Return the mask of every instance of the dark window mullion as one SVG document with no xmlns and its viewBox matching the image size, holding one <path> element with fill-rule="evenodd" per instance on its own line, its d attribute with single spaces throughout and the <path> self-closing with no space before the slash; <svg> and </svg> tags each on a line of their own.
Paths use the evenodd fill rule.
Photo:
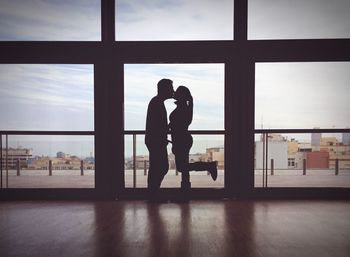
<svg viewBox="0 0 350 257">
<path fill-rule="evenodd" d="M 101 39 L 103 43 L 107 43 L 112 44 L 115 42 L 115 0 L 101 0 Z"/>
</svg>

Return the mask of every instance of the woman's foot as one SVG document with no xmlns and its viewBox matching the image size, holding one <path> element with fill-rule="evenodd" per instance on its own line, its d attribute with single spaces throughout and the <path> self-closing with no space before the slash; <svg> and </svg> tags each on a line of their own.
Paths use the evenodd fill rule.
<svg viewBox="0 0 350 257">
<path fill-rule="evenodd" d="M 214 181 L 217 179 L 217 161 L 214 161 L 210 163 L 210 166 L 208 170 L 211 176 Z"/>
</svg>

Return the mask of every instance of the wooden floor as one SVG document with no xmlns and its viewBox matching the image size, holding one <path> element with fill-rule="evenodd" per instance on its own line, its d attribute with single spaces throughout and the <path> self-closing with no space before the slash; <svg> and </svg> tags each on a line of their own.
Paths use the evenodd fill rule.
<svg viewBox="0 0 350 257">
<path fill-rule="evenodd" d="M 192 201 L 188 203 L 148 203 L 144 201 L 116 201 L 82 202 L 59 201 L 55 202 L 0 202 L 0 257 L 19 256 L 53 256 L 85 257 L 94 256 L 116 256 L 120 257 L 137 256 L 178 256 L 245 257 L 249 256 L 308 257 L 312 256 L 323 257 L 350 257 L 350 201 L 257 201 L 223 200 L 221 201 Z"/>
</svg>

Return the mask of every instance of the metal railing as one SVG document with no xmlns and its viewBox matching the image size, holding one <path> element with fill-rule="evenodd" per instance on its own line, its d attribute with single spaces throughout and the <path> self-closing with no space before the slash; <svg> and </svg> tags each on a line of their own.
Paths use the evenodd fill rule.
<svg viewBox="0 0 350 257">
<path fill-rule="evenodd" d="M 262 177 L 262 187 L 268 187 L 268 183 L 269 157 L 268 159 L 269 153 L 269 134 L 301 134 L 324 133 L 350 133 L 350 129 L 255 129 L 255 134 L 261 134 L 262 136 Z M 334 171 L 334 175 L 339 175 L 339 163 L 342 161 L 350 161 L 350 159 L 340 159 L 336 158 L 334 159 L 329 159 L 329 161 L 334 161 L 335 163 Z M 270 160 L 270 175 L 273 176 L 275 172 L 275 161 L 272 157 Z M 307 165 L 306 160 L 304 157 L 302 168 L 302 175 L 307 175 Z"/>
<path fill-rule="evenodd" d="M 136 155 L 137 146 L 136 148 L 137 135 L 145 135 L 145 131 L 143 130 L 125 130 L 123 135 L 132 135 L 132 146 L 133 174 L 133 188 L 136 188 L 137 180 L 137 176 L 136 172 L 137 168 L 136 161 L 137 153 Z M 223 130 L 193 130 L 189 131 L 192 135 L 225 135 L 225 131 Z M 147 175 L 146 165 L 145 163 L 144 170 L 144 175 Z M 176 169 L 174 174 L 178 175 L 178 171 Z M 125 164 L 125 159 L 124 162 Z"/>
<path fill-rule="evenodd" d="M 0 189 L 3 189 L 5 184 L 5 189 L 8 188 L 9 182 L 9 135 L 26 136 L 46 136 L 50 135 L 57 136 L 94 136 L 96 132 L 92 131 L 0 131 Z M 49 176 L 52 176 L 52 163 L 50 160 L 48 164 L 49 168 Z M 84 169 L 83 162 L 81 162 L 80 169 L 82 177 L 84 174 Z M 17 176 L 20 176 L 20 165 L 17 160 Z M 3 178 L 3 174 L 5 171 L 5 183 L 4 183 Z M 3 158 L 3 151 L 5 151 L 5 158 Z M 3 142 L 3 137 L 5 138 L 5 142 Z"/>
</svg>

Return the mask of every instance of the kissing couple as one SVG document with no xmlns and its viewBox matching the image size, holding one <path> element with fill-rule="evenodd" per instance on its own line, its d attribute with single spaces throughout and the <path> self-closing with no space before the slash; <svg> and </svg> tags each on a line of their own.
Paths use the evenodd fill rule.
<svg viewBox="0 0 350 257">
<path fill-rule="evenodd" d="M 217 161 L 207 162 L 199 162 L 189 163 L 189 153 L 193 143 L 193 139 L 188 129 L 189 125 L 192 123 L 193 115 L 193 99 L 190 90 L 184 86 L 179 86 L 174 92 L 173 85 L 173 81 L 169 79 L 161 79 L 157 85 L 157 95 L 152 98 L 148 106 L 146 122 L 145 143 L 149 152 L 148 192 L 151 199 L 156 198 L 162 181 L 169 169 L 167 146 L 169 142 L 172 143 L 172 151 L 175 156 L 176 169 L 182 173 L 182 177 L 181 188 L 186 191 L 191 187 L 189 175 L 189 171 L 208 171 L 215 182 L 217 175 Z M 171 98 L 175 99 L 176 108 L 171 113 L 169 117 L 169 123 L 168 125 L 167 112 L 163 101 Z M 171 133 L 171 142 L 168 138 L 168 133 Z"/>
</svg>

